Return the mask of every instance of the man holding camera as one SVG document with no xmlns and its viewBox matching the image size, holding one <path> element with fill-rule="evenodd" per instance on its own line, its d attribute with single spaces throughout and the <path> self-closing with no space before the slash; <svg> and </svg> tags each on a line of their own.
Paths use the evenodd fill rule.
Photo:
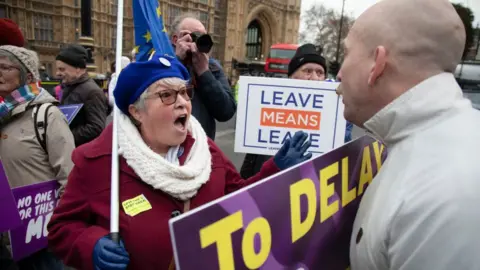
<svg viewBox="0 0 480 270">
<path fill-rule="evenodd" d="M 208 137 L 214 140 L 216 129 L 216 120 L 220 122 L 225 122 L 231 119 L 234 115 L 236 111 L 236 104 L 227 79 L 219 63 L 208 55 L 213 43 L 204 26 L 194 15 L 187 15 L 176 18 L 172 25 L 171 36 L 171 41 L 178 59 L 180 59 L 190 72 L 192 76 L 192 82 L 195 88 L 195 95 L 192 101 L 192 114 L 201 124 Z"/>
</svg>

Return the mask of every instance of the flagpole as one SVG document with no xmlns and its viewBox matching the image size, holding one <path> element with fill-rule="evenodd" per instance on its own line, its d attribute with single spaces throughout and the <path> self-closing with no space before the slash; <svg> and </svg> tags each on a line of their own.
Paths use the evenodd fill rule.
<svg viewBox="0 0 480 270">
<path fill-rule="evenodd" d="M 335 61 L 340 64 L 339 59 L 340 46 L 342 35 L 342 31 L 344 18 L 344 14 L 345 0 L 343 0 L 342 4 L 342 8 L 340 20 L 340 27 L 338 35 L 337 45 L 336 52 L 336 59 Z"/>
<path fill-rule="evenodd" d="M 119 167 L 118 144 L 118 124 L 119 110 L 116 105 L 114 105 L 113 114 L 113 123 L 112 146 L 111 176 L 111 191 L 110 214 L 110 235 L 112 240 L 116 243 L 120 243 L 119 226 Z M 122 67 L 121 61 L 123 48 L 122 44 L 123 38 L 123 22 L 124 0 L 118 0 L 117 15 L 116 60 L 116 65 L 115 70 L 117 77 L 117 79 Z"/>
</svg>

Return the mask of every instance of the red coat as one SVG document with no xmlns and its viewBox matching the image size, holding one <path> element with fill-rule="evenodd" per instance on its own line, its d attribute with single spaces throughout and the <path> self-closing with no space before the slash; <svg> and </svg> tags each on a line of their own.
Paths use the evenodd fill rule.
<svg viewBox="0 0 480 270">
<path fill-rule="evenodd" d="M 110 124 L 97 139 L 76 149 L 72 156 L 75 165 L 69 177 L 65 192 L 48 225 L 49 234 L 48 239 L 50 248 L 68 265 L 80 270 L 93 269 L 92 253 L 97 240 L 109 233 L 111 148 L 112 136 L 112 127 Z M 133 217 L 126 215 L 120 203 L 120 233 L 130 257 L 130 263 L 128 269 L 143 270 L 159 270 L 168 269 L 173 255 L 168 223 L 173 211 L 178 210 L 183 212 L 183 203 L 160 191 L 154 189 L 140 180 L 133 170 L 128 166 L 125 160 L 121 156 L 120 161 L 120 202 L 142 195 L 143 193 L 153 208 Z M 234 166 L 216 145 L 209 139 L 209 147 L 212 158 L 212 169 L 211 176 L 208 182 L 200 188 L 197 195 L 191 199 L 190 208 L 195 208 L 278 172 L 278 168 L 270 159 L 263 167 L 261 172 L 247 180 L 243 180 L 236 170 Z M 192 137 L 188 136 L 183 145 L 185 151 L 179 161 L 183 164 L 194 142 Z"/>
</svg>

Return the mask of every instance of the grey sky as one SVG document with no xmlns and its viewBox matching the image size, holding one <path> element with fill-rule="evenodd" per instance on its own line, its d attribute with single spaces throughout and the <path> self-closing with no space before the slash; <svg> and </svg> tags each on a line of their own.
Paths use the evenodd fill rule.
<svg viewBox="0 0 480 270">
<path fill-rule="evenodd" d="M 345 0 L 345 14 L 350 15 L 356 18 L 368 8 L 380 0 Z M 342 0 L 302 0 L 302 5 L 301 10 L 303 15 L 305 10 L 308 10 L 313 4 L 320 3 L 325 5 L 326 7 L 333 8 L 341 12 L 342 4 Z M 457 3 L 461 3 L 465 6 L 469 7 L 474 13 L 475 17 L 474 26 L 480 23 L 480 0 L 453 0 L 450 2 Z M 302 29 L 302 26 L 299 28 Z"/>
</svg>

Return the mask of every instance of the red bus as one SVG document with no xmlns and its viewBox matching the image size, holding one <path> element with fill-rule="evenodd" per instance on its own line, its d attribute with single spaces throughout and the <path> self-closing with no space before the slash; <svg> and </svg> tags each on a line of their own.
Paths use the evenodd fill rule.
<svg viewBox="0 0 480 270">
<path fill-rule="evenodd" d="M 299 46 L 298 44 L 275 44 L 270 47 L 269 55 L 266 60 L 265 67 L 265 71 L 269 77 L 286 77 L 288 72 L 288 64 L 295 54 L 296 51 Z"/>
</svg>

